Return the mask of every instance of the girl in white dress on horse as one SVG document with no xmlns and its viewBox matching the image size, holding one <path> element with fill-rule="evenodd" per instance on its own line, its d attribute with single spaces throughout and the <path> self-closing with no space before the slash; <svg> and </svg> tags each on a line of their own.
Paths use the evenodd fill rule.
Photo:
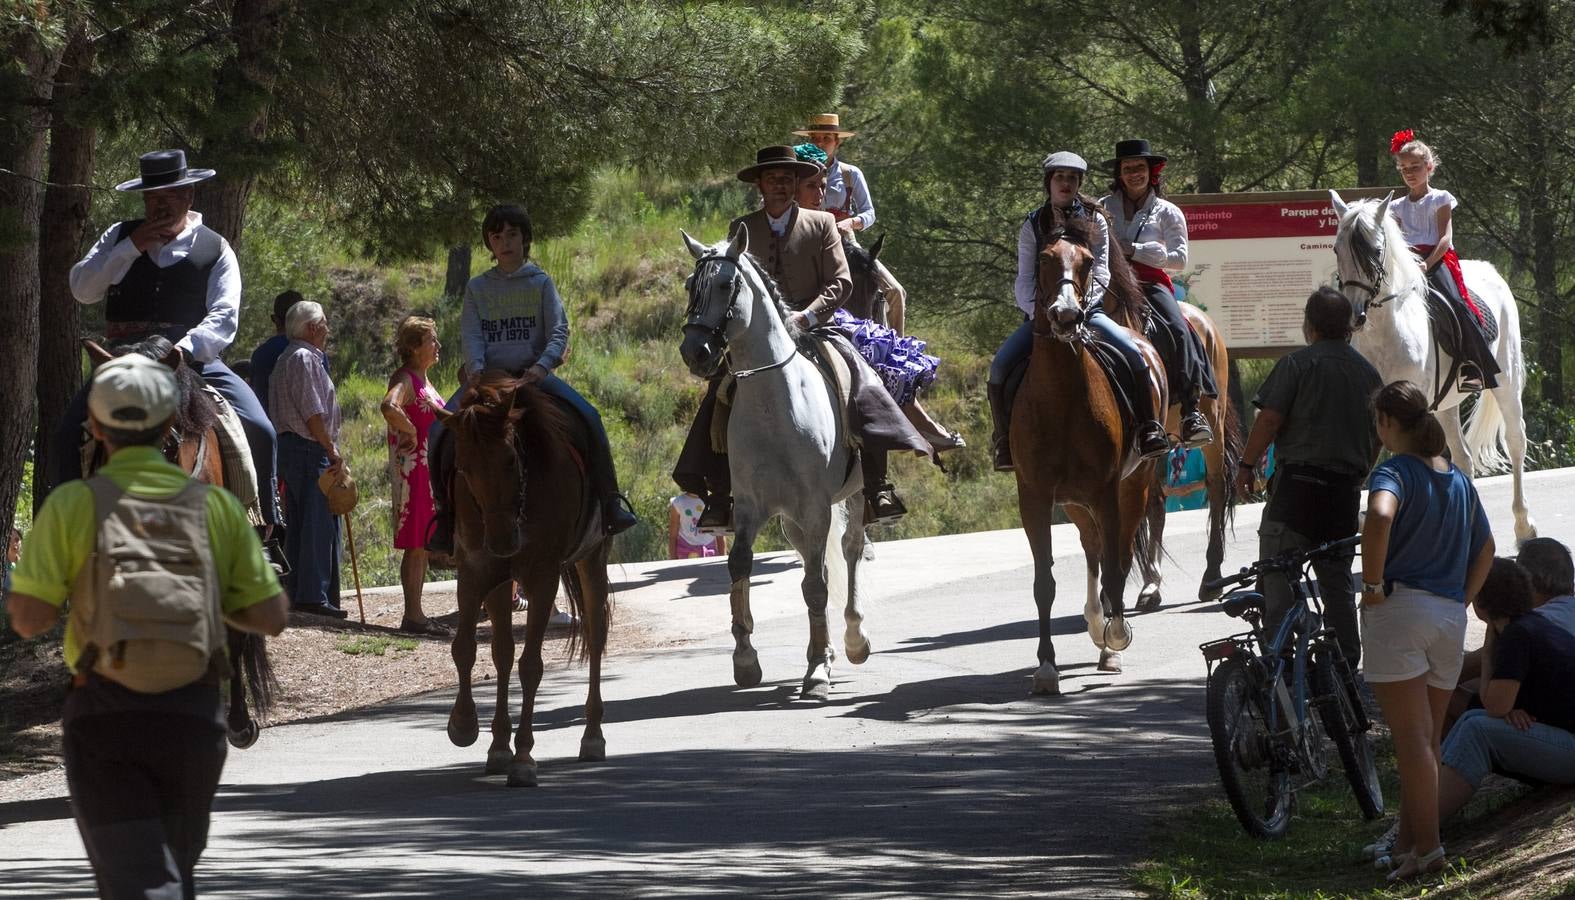
<svg viewBox="0 0 1575 900">
<path fill-rule="evenodd" d="M 1476 392 L 1497 386 L 1496 375 L 1501 371 L 1485 333 L 1486 319 L 1467 289 L 1452 239 L 1452 211 L 1459 203 L 1450 192 L 1431 187 L 1430 179 L 1438 164 L 1437 154 L 1408 128 L 1395 133 L 1391 141 L 1391 152 L 1409 194 L 1391 203 L 1390 210 L 1399 223 L 1406 242 L 1419 259 L 1431 285 L 1454 306 L 1461 328 L 1459 388 L 1463 391 Z"/>
</svg>

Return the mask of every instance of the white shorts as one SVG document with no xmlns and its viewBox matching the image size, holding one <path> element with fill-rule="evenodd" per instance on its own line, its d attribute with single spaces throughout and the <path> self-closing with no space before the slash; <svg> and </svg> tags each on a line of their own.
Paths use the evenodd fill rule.
<svg viewBox="0 0 1575 900">
<path fill-rule="evenodd" d="M 1361 607 L 1362 670 L 1367 681 L 1380 683 L 1406 681 L 1426 674 L 1428 686 L 1445 690 L 1454 690 L 1462 668 L 1467 617 L 1466 604 L 1396 582 L 1391 595 L 1380 604 Z"/>
</svg>

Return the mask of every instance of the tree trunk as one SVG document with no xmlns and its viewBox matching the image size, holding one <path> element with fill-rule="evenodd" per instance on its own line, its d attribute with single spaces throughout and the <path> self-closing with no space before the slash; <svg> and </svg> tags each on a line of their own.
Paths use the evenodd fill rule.
<svg viewBox="0 0 1575 900">
<path fill-rule="evenodd" d="M 449 247 L 444 292 L 445 299 L 453 300 L 461 298 L 470 276 L 470 269 L 472 261 L 472 246 L 467 242 Z"/>
<path fill-rule="evenodd" d="M 1189 0 L 1179 18 L 1178 40 L 1182 55 L 1184 72 L 1182 84 L 1186 98 L 1192 134 L 1192 152 L 1197 168 L 1197 191 L 1204 193 L 1222 192 L 1224 181 L 1224 168 L 1218 144 L 1218 111 L 1215 106 L 1214 88 L 1202 45 L 1202 13 L 1195 0 Z"/>
<path fill-rule="evenodd" d="M 1548 120 L 1544 112 L 1549 107 L 1546 74 L 1539 65 L 1526 65 L 1523 69 L 1528 75 L 1525 102 L 1532 114 L 1525 119 L 1528 125 L 1526 171 L 1530 172 L 1529 205 L 1531 209 L 1532 269 L 1533 283 L 1538 305 L 1537 362 L 1542 371 L 1541 398 L 1554 407 L 1562 409 L 1565 397 L 1562 367 L 1562 325 L 1557 273 L 1559 246 L 1556 233 L 1557 211 L 1550 189 L 1551 150 L 1563 136 L 1550 133 Z"/>
<path fill-rule="evenodd" d="M 64 410 L 80 386 L 82 378 L 78 306 L 69 288 L 69 272 L 82 252 L 93 192 L 85 186 L 94 176 L 96 128 L 77 124 L 86 119 L 77 103 L 84 95 L 96 52 L 85 25 L 77 25 L 69 39 L 57 77 L 50 131 L 48 186 L 45 190 L 39 253 L 40 286 L 37 403 L 38 421 L 34 471 L 47 471 L 50 440 Z M 34 513 L 42 505 L 43 494 L 35 490 L 33 497 Z"/>
<path fill-rule="evenodd" d="M 1371 116 L 1358 104 L 1354 126 L 1353 144 L 1354 160 L 1357 170 L 1357 183 L 1359 187 L 1379 186 L 1379 157 L 1375 149 L 1381 145 L 1382 136 Z"/>
<path fill-rule="evenodd" d="M 215 84 L 214 114 L 209 124 L 214 130 L 203 136 L 194 166 L 217 168 L 218 176 L 198 185 L 194 208 L 203 214 L 205 223 L 238 247 L 242 239 L 247 203 L 258 176 L 270 163 L 262 146 L 267 130 L 268 117 L 279 72 L 278 57 L 287 20 L 295 4 L 289 0 L 233 0 L 230 29 L 237 52 L 222 65 Z"/>
<path fill-rule="evenodd" d="M 12 527 L 28 452 L 34 432 L 34 389 L 37 372 L 39 290 L 38 228 L 43 194 L 41 183 L 48 123 L 48 107 L 61 48 L 45 45 L 26 22 L 19 27 L 13 26 L 3 43 L 13 63 L 0 86 L 0 102 L 10 107 L 0 121 L 0 167 L 14 174 L 0 178 L 0 314 L 0 334 L 5 338 L 0 360 L 0 464 L 0 534 L 8 535 Z"/>
</svg>

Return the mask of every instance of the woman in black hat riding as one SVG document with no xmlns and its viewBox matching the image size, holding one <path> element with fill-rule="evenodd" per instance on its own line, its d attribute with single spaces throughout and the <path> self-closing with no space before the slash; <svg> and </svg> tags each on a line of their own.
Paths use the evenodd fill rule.
<svg viewBox="0 0 1575 900">
<path fill-rule="evenodd" d="M 1152 152 L 1146 139 L 1129 139 L 1116 143 L 1115 157 L 1103 163 L 1113 175 L 1109 193 L 1101 202 L 1110 217 L 1112 231 L 1144 289 L 1157 331 L 1155 344 L 1166 363 L 1171 394 L 1182 406 L 1181 441 L 1188 448 L 1211 444 L 1214 435 L 1206 419 L 1197 409 L 1200 396 L 1217 397 L 1217 388 L 1200 338 L 1190 329 L 1177 302 L 1168 270 L 1182 270 L 1187 263 L 1187 226 L 1180 208 L 1163 198 L 1161 175 L 1167 157 Z"/>
</svg>

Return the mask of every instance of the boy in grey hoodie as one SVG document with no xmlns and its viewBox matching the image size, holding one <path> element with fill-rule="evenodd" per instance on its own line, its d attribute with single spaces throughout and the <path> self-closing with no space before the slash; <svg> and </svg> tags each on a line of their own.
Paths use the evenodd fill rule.
<svg viewBox="0 0 1575 900">
<path fill-rule="evenodd" d="M 589 463 L 592 487 L 602 499 L 603 518 L 609 535 L 632 528 L 638 521 L 619 492 L 610 445 L 597 409 L 553 372 L 563 362 L 568 346 L 570 325 L 553 281 L 536 263 L 527 262 L 533 229 L 527 212 L 517 205 L 503 204 L 489 210 L 482 224 L 483 240 L 498 264 L 467 282 L 461 314 L 462 350 L 470 380 L 489 368 L 507 371 L 574 407 L 589 426 L 594 444 Z M 436 515 L 426 548 L 433 553 L 453 554 L 453 518 L 449 491 L 452 469 L 451 441 L 438 423 L 430 434 L 432 491 Z M 452 410 L 467 386 L 461 386 L 447 406 Z"/>
</svg>

